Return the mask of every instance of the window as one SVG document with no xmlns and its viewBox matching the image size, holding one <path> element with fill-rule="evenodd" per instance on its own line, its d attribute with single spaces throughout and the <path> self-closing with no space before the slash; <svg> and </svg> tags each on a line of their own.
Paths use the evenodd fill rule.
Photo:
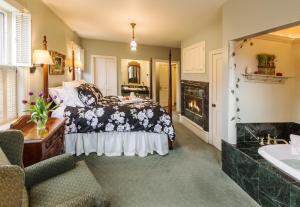
<svg viewBox="0 0 300 207">
<path fill-rule="evenodd" d="M 5 15 L 4 13 L 0 11 L 0 64 L 4 64 L 5 56 L 5 48 L 4 44 L 5 40 Z"/>
<path fill-rule="evenodd" d="M 15 46 L 15 61 L 16 65 L 21 66 L 30 66 L 31 64 L 31 15 L 27 13 L 15 13 L 15 35 L 16 33 L 15 41 L 16 39 Z"/>
<path fill-rule="evenodd" d="M 16 71 L 16 67 L 10 66 L 2 66 L 4 65 L 0 66 L 0 124 L 2 124 L 9 121 L 13 119 L 17 116 L 17 98 L 16 89 L 17 83 L 16 85 L 17 80 Z"/>
<path fill-rule="evenodd" d="M 23 109 L 20 103 L 22 99 L 26 99 L 27 87 L 26 83 L 28 80 L 28 76 L 26 72 L 31 64 L 31 16 L 29 13 L 23 12 L 15 8 L 4 1 L 0 1 L 0 125 L 4 124 L 16 118 L 18 114 L 22 112 Z"/>
</svg>

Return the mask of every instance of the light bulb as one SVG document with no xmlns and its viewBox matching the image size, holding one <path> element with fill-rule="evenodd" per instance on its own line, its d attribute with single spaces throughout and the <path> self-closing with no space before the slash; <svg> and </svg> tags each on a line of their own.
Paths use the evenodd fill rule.
<svg viewBox="0 0 300 207">
<path fill-rule="evenodd" d="M 130 44 L 131 49 L 132 51 L 136 51 L 137 49 L 137 44 L 135 40 L 132 40 Z"/>
</svg>

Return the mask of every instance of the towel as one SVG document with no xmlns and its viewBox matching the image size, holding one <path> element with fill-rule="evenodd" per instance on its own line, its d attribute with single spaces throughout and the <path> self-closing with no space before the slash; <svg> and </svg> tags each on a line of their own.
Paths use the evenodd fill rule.
<svg viewBox="0 0 300 207">
<path fill-rule="evenodd" d="M 292 147 L 292 154 L 296 155 L 300 155 L 300 136 L 298 135 L 291 134 L 290 137 L 290 143 Z"/>
</svg>

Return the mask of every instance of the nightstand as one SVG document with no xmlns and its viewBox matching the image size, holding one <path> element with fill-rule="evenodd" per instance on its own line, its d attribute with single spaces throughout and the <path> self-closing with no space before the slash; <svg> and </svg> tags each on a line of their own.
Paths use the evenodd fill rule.
<svg viewBox="0 0 300 207">
<path fill-rule="evenodd" d="M 25 115 L 20 117 L 17 121 L 12 124 L 10 128 L 22 131 L 24 136 L 24 140 L 23 161 L 24 167 L 31 165 L 45 159 L 64 153 L 64 137 L 65 123 L 65 119 L 49 118 L 46 126 L 46 130 L 42 133 L 38 132 L 35 124 L 31 122 L 27 122 L 31 119 L 29 115 Z"/>
</svg>

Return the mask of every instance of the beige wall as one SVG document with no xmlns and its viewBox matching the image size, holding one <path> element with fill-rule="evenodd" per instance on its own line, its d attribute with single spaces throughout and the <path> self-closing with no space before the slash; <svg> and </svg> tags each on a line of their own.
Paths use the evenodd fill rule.
<svg viewBox="0 0 300 207">
<path fill-rule="evenodd" d="M 280 27 L 284 25 L 291 24 L 300 21 L 300 11 L 299 13 L 300 4 L 300 0 L 284 0 L 286 1 L 278 0 L 228 0 L 223 7 L 223 43 L 225 50 L 225 58 L 223 84 L 224 85 L 223 98 L 223 111 L 222 109 L 223 117 L 223 138 L 231 143 L 236 143 L 236 132 L 235 123 L 230 121 L 230 117 L 234 114 L 234 99 L 231 100 L 229 95 L 230 85 L 230 71 L 228 66 L 229 54 L 227 53 L 229 41 L 235 39 L 255 34 L 274 28 Z"/>
<path fill-rule="evenodd" d="M 70 42 L 73 41 L 80 46 L 80 38 L 59 18 L 40 0 L 16 0 L 31 13 L 32 17 L 32 49 L 42 49 L 42 44 L 43 36 L 46 35 L 48 40 L 48 50 L 54 50 L 63 54 L 67 54 L 70 53 Z M 35 92 L 42 90 L 43 84 L 42 69 L 38 67 L 34 74 L 31 74 L 30 79 L 30 88 Z M 49 76 L 49 86 L 54 86 L 61 85 L 62 81 L 71 79 L 71 74 L 66 69 L 65 75 L 59 76 Z"/>
<path fill-rule="evenodd" d="M 202 41 L 205 41 L 206 45 L 206 61 L 205 66 L 206 72 L 203 74 L 181 74 L 181 78 L 185 80 L 189 80 L 200 81 L 208 82 L 209 80 L 209 53 L 210 51 L 222 48 L 222 23 L 221 14 L 220 16 L 204 28 L 203 28 L 196 34 L 188 38 L 183 40 L 181 43 L 181 50 L 184 48 L 192 45 Z"/>
<path fill-rule="evenodd" d="M 297 43 L 293 44 L 293 57 L 295 69 L 295 88 L 293 91 L 295 99 L 293 110 L 293 118 L 294 122 L 300 123 L 300 43 Z"/>
<path fill-rule="evenodd" d="M 138 50 L 135 52 L 130 51 L 129 43 L 123 43 L 106 41 L 98 40 L 86 39 L 82 39 L 81 42 L 82 46 L 85 50 L 85 69 L 83 75 L 84 79 L 89 82 L 91 81 L 91 59 L 92 55 L 117 56 L 118 77 L 121 77 L 121 59 L 129 59 L 146 60 L 150 60 L 150 58 L 167 60 L 169 55 L 169 48 L 164 47 L 141 45 L 138 46 Z M 172 59 L 180 62 L 180 49 L 176 48 L 172 48 Z M 121 80 L 122 79 L 118 78 L 118 92 L 120 95 L 120 90 Z"/>
<path fill-rule="evenodd" d="M 239 89 L 237 91 L 240 101 L 239 105 L 241 109 L 240 116 L 242 123 L 276 122 L 289 122 L 293 121 L 294 106 L 295 98 L 295 79 L 293 78 L 287 80 L 283 83 L 279 84 L 269 83 L 271 82 L 264 83 L 260 83 L 249 81 L 240 75 L 241 80 Z M 248 67 L 248 72 L 252 72 L 257 71 L 257 65 L 256 54 L 263 53 L 272 54 L 276 55 L 276 72 L 280 72 L 287 76 L 295 77 L 295 69 L 293 57 L 293 46 L 291 42 L 282 42 L 259 39 L 252 39 L 253 46 L 246 45 L 242 48 L 238 48 L 240 44 L 237 45 L 235 60 L 239 74 L 245 73 L 245 68 Z"/>
</svg>

